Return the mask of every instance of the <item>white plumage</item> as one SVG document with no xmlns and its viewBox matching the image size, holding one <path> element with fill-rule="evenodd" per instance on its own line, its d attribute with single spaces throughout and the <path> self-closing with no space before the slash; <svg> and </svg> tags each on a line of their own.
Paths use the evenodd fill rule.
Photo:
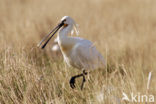
<svg viewBox="0 0 156 104">
<path fill-rule="evenodd" d="M 75 25 L 75 23 L 73 19 L 68 16 L 64 16 L 62 20 L 67 20 L 63 23 L 66 24 L 59 32 L 58 38 L 58 42 L 60 47 L 66 63 L 70 66 L 76 67 L 77 69 L 86 70 L 91 70 L 100 68 L 104 67 L 104 59 L 102 55 L 98 52 L 96 48 L 91 41 L 83 39 L 83 38 L 78 37 L 74 37 L 68 36 Z"/>
<path fill-rule="evenodd" d="M 87 71 L 95 69 L 102 68 L 104 64 L 104 60 L 101 54 L 97 51 L 95 46 L 88 40 L 86 40 L 81 38 L 73 37 L 68 37 L 69 40 L 71 40 L 75 41 L 74 45 L 72 45 L 70 50 L 66 51 L 64 51 L 61 47 L 61 50 L 63 54 L 65 61 L 69 66 L 72 66 L 78 69 L 84 70 L 88 70 Z M 62 47 L 64 47 L 64 45 L 58 44 Z M 64 44 L 69 44 L 67 43 L 61 43 Z M 62 40 L 59 40 L 59 44 L 60 42 Z"/>
</svg>

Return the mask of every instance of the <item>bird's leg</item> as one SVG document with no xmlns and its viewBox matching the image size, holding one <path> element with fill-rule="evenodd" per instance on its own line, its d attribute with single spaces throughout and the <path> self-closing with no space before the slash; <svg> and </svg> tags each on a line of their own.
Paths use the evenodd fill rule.
<svg viewBox="0 0 156 104">
<path fill-rule="evenodd" d="M 85 82 L 86 81 L 85 76 L 86 74 L 87 76 L 87 71 L 86 73 L 84 69 L 83 72 L 82 78 L 83 76 L 83 78 L 81 86 L 81 90 L 82 90 Z"/>
<path fill-rule="evenodd" d="M 73 76 L 70 80 L 70 86 L 73 90 L 75 87 L 75 79 L 79 77 L 83 76 L 83 74 L 78 74 L 80 75 Z"/>
<path fill-rule="evenodd" d="M 85 82 L 86 81 L 85 76 L 83 73 L 83 78 L 81 86 L 81 90 L 82 90 Z"/>
<path fill-rule="evenodd" d="M 82 90 L 85 80 L 85 75 L 88 73 L 84 71 L 83 72 L 83 73 L 72 77 L 70 80 L 70 85 L 73 90 L 75 87 L 75 79 L 82 76 L 83 78 L 82 85 L 81 83 L 81 88 Z"/>
</svg>

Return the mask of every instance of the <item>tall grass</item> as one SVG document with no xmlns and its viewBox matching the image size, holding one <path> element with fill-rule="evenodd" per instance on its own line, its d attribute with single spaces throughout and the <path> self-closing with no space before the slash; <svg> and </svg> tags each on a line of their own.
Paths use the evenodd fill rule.
<svg viewBox="0 0 156 104">
<path fill-rule="evenodd" d="M 156 1 L 152 0 L 91 0 L 76 0 L 78 1 L 70 0 L 66 1 L 50 0 L 1 0 L 0 3 L 0 103 L 5 104 L 13 104 L 11 103 L 19 104 L 23 103 L 28 104 L 63 104 L 67 103 L 80 104 L 101 104 L 99 103 L 108 104 L 125 104 L 129 102 L 121 101 L 122 95 L 122 91 L 129 95 L 132 92 L 136 93 L 147 94 L 147 85 L 149 72 L 152 72 L 148 94 L 156 96 L 156 28 L 156 16 L 155 12 L 156 8 Z M 65 15 L 71 16 L 79 24 L 80 36 L 90 40 L 94 42 L 98 50 L 102 53 L 106 60 L 107 64 L 107 69 L 103 70 L 96 70 L 89 74 L 83 91 L 80 90 L 79 86 L 82 79 L 77 79 L 77 87 L 74 91 L 70 88 L 69 83 L 70 77 L 81 72 L 73 68 L 69 68 L 64 62 L 61 56 L 58 57 L 50 51 L 51 44 L 48 45 L 45 50 L 41 50 L 36 47 L 37 43 L 57 24 L 60 18 Z"/>
</svg>

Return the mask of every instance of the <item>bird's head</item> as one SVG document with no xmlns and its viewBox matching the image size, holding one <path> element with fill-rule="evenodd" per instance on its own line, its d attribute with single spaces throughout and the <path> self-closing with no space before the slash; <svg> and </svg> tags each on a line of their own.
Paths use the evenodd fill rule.
<svg viewBox="0 0 156 104">
<path fill-rule="evenodd" d="M 64 28 L 68 26 L 71 26 L 72 28 L 71 34 L 73 34 L 75 32 L 77 36 L 79 34 L 78 27 L 78 26 L 74 20 L 72 18 L 68 16 L 64 16 L 63 18 L 62 16 L 61 23 L 63 23 L 63 26 Z"/>
<path fill-rule="evenodd" d="M 70 17 L 69 16 L 65 16 L 61 19 L 61 23 L 65 24 L 63 26 L 65 27 L 69 25 L 75 25 L 75 21 Z"/>
</svg>

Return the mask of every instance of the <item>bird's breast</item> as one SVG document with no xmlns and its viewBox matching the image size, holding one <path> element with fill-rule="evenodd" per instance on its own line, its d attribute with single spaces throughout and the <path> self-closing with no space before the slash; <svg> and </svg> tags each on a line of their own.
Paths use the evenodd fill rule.
<svg viewBox="0 0 156 104">
<path fill-rule="evenodd" d="M 62 52 L 67 55 L 70 53 L 73 47 L 73 45 L 69 44 L 64 44 L 60 43 L 59 45 L 61 49 Z"/>
</svg>

